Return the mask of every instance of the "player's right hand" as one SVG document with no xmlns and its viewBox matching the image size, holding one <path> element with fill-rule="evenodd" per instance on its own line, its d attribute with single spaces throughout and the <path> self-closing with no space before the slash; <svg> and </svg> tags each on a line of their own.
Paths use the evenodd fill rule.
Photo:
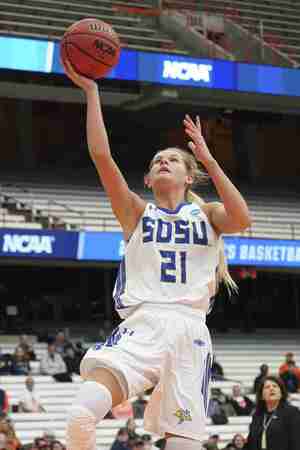
<svg viewBox="0 0 300 450">
<path fill-rule="evenodd" d="M 67 76 L 78 86 L 83 89 L 86 93 L 94 89 L 97 89 L 97 85 L 95 81 L 79 74 L 75 71 L 71 64 L 68 60 L 64 60 L 64 62 L 61 58 L 61 63 Z"/>
</svg>

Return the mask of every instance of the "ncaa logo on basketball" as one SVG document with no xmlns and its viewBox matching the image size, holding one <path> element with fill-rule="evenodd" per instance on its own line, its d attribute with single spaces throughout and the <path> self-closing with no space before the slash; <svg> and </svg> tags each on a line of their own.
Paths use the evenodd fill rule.
<svg viewBox="0 0 300 450">
<path fill-rule="evenodd" d="M 103 40 L 96 39 L 94 42 L 94 46 L 95 48 L 99 53 L 108 55 L 112 57 L 114 57 L 116 53 L 116 50 L 110 45 L 102 41 Z"/>
<path fill-rule="evenodd" d="M 4 253 L 16 253 L 27 254 L 31 253 L 38 254 L 53 254 L 53 245 L 55 241 L 55 236 L 24 235 L 12 234 L 4 234 L 3 238 L 2 251 Z"/>
</svg>

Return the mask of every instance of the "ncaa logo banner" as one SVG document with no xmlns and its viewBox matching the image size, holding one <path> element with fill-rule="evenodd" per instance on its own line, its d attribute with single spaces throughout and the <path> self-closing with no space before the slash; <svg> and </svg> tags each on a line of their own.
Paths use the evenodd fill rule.
<svg viewBox="0 0 300 450">
<path fill-rule="evenodd" d="M 74 232 L 67 232 L 55 230 L 25 230 L 5 228 L 0 229 L 0 257 L 13 257 L 53 259 L 76 259 L 78 242 L 78 233 Z"/>
</svg>

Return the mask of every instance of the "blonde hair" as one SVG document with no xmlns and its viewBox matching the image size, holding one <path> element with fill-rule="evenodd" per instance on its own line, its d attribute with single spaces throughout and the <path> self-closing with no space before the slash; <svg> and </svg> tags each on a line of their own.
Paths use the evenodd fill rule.
<svg viewBox="0 0 300 450">
<path fill-rule="evenodd" d="M 239 291 L 237 285 L 231 276 L 229 272 L 228 265 L 226 260 L 224 244 L 223 238 L 221 236 L 219 244 L 219 261 L 216 274 L 217 289 L 222 282 L 224 283 L 227 289 L 229 294 Z M 205 205 L 204 200 L 198 195 L 194 191 L 188 190 L 186 195 L 187 201 L 195 203 L 201 206 Z"/>
<path fill-rule="evenodd" d="M 190 153 L 185 150 L 176 147 L 165 149 L 168 150 L 174 150 L 179 153 L 182 157 L 184 161 L 186 168 L 188 172 L 192 177 L 193 181 L 192 185 L 187 187 L 185 194 L 186 200 L 189 202 L 196 203 L 201 207 L 205 205 L 205 201 L 191 189 L 191 188 L 201 184 L 207 183 L 209 179 L 208 175 L 203 171 L 200 168 L 193 154 Z M 225 254 L 224 242 L 222 238 L 220 238 L 219 251 L 219 261 L 216 274 L 217 290 L 221 283 L 224 283 L 227 289 L 229 294 L 239 291 L 237 285 L 231 276 L 229 272 Z"/>
</svg>

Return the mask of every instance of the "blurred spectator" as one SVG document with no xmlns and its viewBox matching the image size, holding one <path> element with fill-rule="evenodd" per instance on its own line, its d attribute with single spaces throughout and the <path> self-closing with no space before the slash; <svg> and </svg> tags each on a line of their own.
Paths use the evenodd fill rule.
<svg viewBox="0 0 300 450">
<path fill-rule="evenodd" d="M 232 442 L 231 442 L 227 444 L 226 447 L 225 446 L 223 450 L 236 450 L 236 448 Z"/>
<path fill-rule="evenodd" d="M 253 388 L 253 393 L 256 393 L 259 386 L 262 381 L 269 373 L 269 368 L 267 364 L 262 364 L 260 367 L 260 372 L 257 376 L 254 381 Z"/>
<path fill-rule="evenodd" d="M 9 450 L 14 450 L 21 449 L 22 445 L 20 441 L 17 437 L 13 426 L 9 420 L 5 418 L 1 418 L 0 423 L 0 433 L 6 434 L 5 435 L 7 439 L 7 444 L 9 444 Z"/>
<path fill-rule="evenodd" d="M 286 388 L 289 393 L 295 393 L 299 391 L 300 385 L 299 380 L 294 370 L 295 368 L 295 362 L 291 361 L 287 364 L 287 370 L 284 371 L 280 376 L 284 383 Z"/>
<path fill-rule="evenodd" d="M 137 398 L 132 404 L 133 411 L 133 415 L 135 419 L 143 419 L 144 415 L 144 412 L 147 404 L 147 400 L 145 398 L 143 393 L 139 393 L 141 394 L 138 394 Z"/>
<path fill-rule="evenodd" d="M 133 418 L 129 418 L 126 423 L 126 428 L 128 432 L 128 434 L 130 439 L 137 439 L 141 437 L 136 433 L 136 430 L 137 426 L 135 421 Z"/>
<path fill-rule="evenodd" d="M 224 380 L 224 372 L 223 368 L 220 363 L 216 361 L 216 358 L 214 354 L 213 359 L 211 371 L 211 378 L 213 381 L 218 380 Z"/>
<path fill-rule="evenodd" d="M 7 414 L 9 410 L 9 407 L 8 396 L 5 390 L 1 388 L 0 389 L 0 414 L 1 416 Z"/>
<path fill-rule="evenodd" d="M 158 450 L 158 447 L 154 445 L 152 438 L 153 437 L 149 434 L 145 434 L 141 436 L 142 441 L 143 439 L 144 445 L 144 449 L 147 450 Z"/>
<path fill-rule="evenodd" d="M 11 373 L 11 363 L 12 357 L 11 355 L 7 353 L 5 354 L 3 353 L 1 347 L 0 350 L 0 375 L 10 375 Z"/>
<path fill-rule="evenodd" d="M 129 437 L 128 433 L 127 428 L 123 427 L 124 428 L 120 428 L 118 432 L 115 440 L 112 445 L 111 450 L 129 450 L 129 447 L 127 446 Z"/>
<path fill-rule="evenodd" d="M 218 434 L 214 434 L 210 436 L 209 437 L 208 441 L 203 444 L 203 448 L 207 450 L 217 450 L 219 449 L 218 445 L 220 438 Z"/>
<path fill-rule="evenodd" d="M 42 439 L 47 442 L 47 446 L 51 447 L 53 442 L 55 441 L 56 437 L 54 432 L 50 429 L 46 430 L 45 430 L 42 436 Z"/>
<path fill-rule="evenodd" d="M 140 439 L 138 439 L 133 443 L 132 450 L 141 450 L 145 448 L 144 445 L 144 441 Z"/>
<path fill-rule="evenodd" d="M 52 440 L 51 446 L 51 450 L 65 450 L 65 446 L 59 441 L 58 440 L 54 440 L 53 442 Z"/>
<path fill-rule="evenodd" d="M 72 377 L 68 374 L 66 365 L 61 355 L 56 351 L 55 344 L 50 342 L 48 345 L 48 349 L 46 354 L 42 357 L 41 362 L 41 373 L 47 375 L 51 375 L 56 381 L 65 382 L 72 382 Z"/>
<path fill-rule="evenodd" d="M 29 413 L 38 412 L 45 412 L 45 410 L 41 403 L 41 400 L 39 395 L 35 390 L 34 385 L 34 381 L 33 377 L 29 376 L 28 376 L 25 381 L 25 389 L 21 396 L 18 407 L 18 411 L 21 412 L 31 412 Z"/>
<path fill-rule="evenodd" d="M 292 352 L 288 352 L 285 356 L 286 357 L 285 361 L 279 368 L 279 374 L 280 376 L 284 374 L 283 373 L 288 371 L 288 369 L 289 371 L 292 363 L 293 365 L 293 372 L 297 377 L 300 384 L 300 368 L 298 367 L 294 358 L 294 354 Z"/>
<path fill-rule="evenodd" d="M 79 362 L 80 362 L 86 351 L 83 347 L 81 342 L 79 341 L 75 343 L 74 350 L 76 355 L 79 360 Z"/>
<path fill-rule="evenodd" d="M 73 345 L 69 345 L 65 347 L 65 350 L 63 358 L 63 359 L 66 365 L 67 371 L 70 375 L 75 374 L 79 374 L 79 371 L 80 359 L 76 356 Z"/>
<path fill-rule="evenodd" d="M 232 440 L 232 445 L 233 443 L 234 449 L 240 450 L 238 449 L 243 449 L 245 445 L 246 440 L 242 435 L 238 433 L 239 434 L 235 434 Z"/>
<path fill-rule="evenodd" d="M 34 444 L 37 448 L 39 450 L 51 450 L 51 446 L 49 442 L 48 444 L 48 441 L 41 437 L 35 439 Z"/>
<path fill-rule="evenodd" d="M 296 363 L 294 359 L 294 354 L 291 352 L 287 352 L 285 356 L 285 361 L 284 363 L 280 365 L 279 370 L 279 375 L 281 375 L 286 371 L 288 370 L 288 364 L 292 362 L 293 363 L 294 363 L 296 367 Z"/>
<path fill-rule="evenodd" d="M 30 372 L 30 365 L 28 359 L 25 354 L 22 348 L 18 346 L 19 347 L 16 347 L 15 351 L 12 357 L 11 368 L 11 374 L 14 375 L 28 375 Z"/>
<path fill-rule="evenodd" d="M 222 425 L 228 423 L 228 416 L 234 415 L 234 411 L 231 405 L 228 405 L 228 397 L 218 388 L 211 388 L 211 397 L 209 402 L 208 411 L 208 415 L 211 419 L 214 424 L 218 425 Z"/>
<path fill-rule="evenodd" d="M 66 353 L 66 348 L 71 347 L 73 348 L 73 346 L 71 342 L 66 339 L 65 334 L 61 329 L 56 335 L 55 338 L 54 342 L 56 350 L 63 358 Z"/>
<path fill-rule="evenodd" d="M 232 389 L 232 397 L 228 399 L 228 403 L 231 404 L 237 416 L 249 416 L 253 412 L 255 405 L 254 403 L 249 397 L 242 395 L 240 385 L 234 385 Z"/>
<path fill-rule="evenodd" d="M 131 450 L 132 450 L 136 442 L 136 439 L 132 438 L 129 437 L 127 444 L 128 448 Z"/>
<path fill-rule="evenodd" d="M 28 361 L 35 361 L 36 359 L 36 355 L 33 349 L 33 348 L 32 344 L 29 343 L 27 335 L 20 335 L 19 338 L 19 342 L 17 347 L 21 347 L 24 353 L 24 354 Z"/>
</svg>

